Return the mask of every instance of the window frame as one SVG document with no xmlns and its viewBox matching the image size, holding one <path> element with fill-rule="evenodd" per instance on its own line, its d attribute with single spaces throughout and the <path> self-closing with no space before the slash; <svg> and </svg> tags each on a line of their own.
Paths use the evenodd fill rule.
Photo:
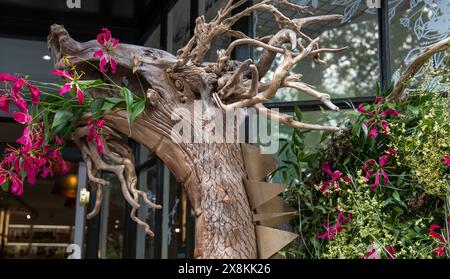
<svg viewBox="0 0 450 279">
<path fill-rule="evenodd" d="M 379 71 L 379 77 L 378 81 L 380 85 L 381 89 L 387 89 L 391 83 L 392 77 L 391 59 L 389 37 L 389 7 L 388 1 L 381 1 L 381 7 L 377 9 L 378 37 L 378 49 Z M 301 101 L 273 102 L 264 104 L 267 108 L 274 109 L 278 109 L 282 112 L 293 112 L 296 107 L 303 111 L 320 111 L 321 109 L 328 110 L 330 109 L 324 105 L 320 100 L 303 100 Z M 371 104 L 375 102 L 376 98 L 375 93 L 374 95 L 343 98 L 332 98 L 331 101 L 340 109 L 351 109 L 351 102 L 355 107 L 363 103 L 367 103 Z M 252 20 L 250 16 L 247 24 L 252 25 Z M 252 28 L 247 28 L 239 31 L 244 31 L 244 32 Z M 251 33 L 246 34 L 253 37 Z"/>
</svg>

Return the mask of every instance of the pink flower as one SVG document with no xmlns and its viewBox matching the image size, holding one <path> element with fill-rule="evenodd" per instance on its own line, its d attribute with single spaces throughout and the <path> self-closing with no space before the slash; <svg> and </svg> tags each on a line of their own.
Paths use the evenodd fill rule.
<svg viewBox="0 0 450 279">
<path fill-rule="evenodd" d="M 117 64 L 115 59 L 112 54 L 114 50 L 117 46 L 119 42 L 119 40 L 111 36 L 111 32 L 106 28 L 103 28 L 101 33 L 97 36 L 97 41 L 102 47 L 102 49 L 95 52 L 93 56 L 100 59 L 100 70 L 103 72 L 107 72 L 105 66 L 109 63 L 112 73 L 115 74 L 117 68 Z"/>
<path fill-rule="evenodd" d="M 361 169 L 365 172 L 365 178 L 367 183 L 369 183 L 373 173 L 375 172 L 375 176 L 374 181 L 370 186 L 371 190 L 375 190 L 379 186 L 380 180 L 380 175 L 384 176 L 383 177 L 383 181 L 384 185 L 386 185 L 390 183 L 388 176 L 384 168 L 385 168 L 387 164 L 390 157 L 394 154 L 396 154 L 396 151 L 390 148 L 389 147 L 387 154 L 382 156 L 379 158 L 378 162 L 372 159 L 368 160 Z"/>
<path fill-rule="evenodd" d="M 445 154 L 443 161 L 444 163 L 450 166 L 450 156 L 446 155 Z"/>
<path fill-rule="evenodd" d="M 19 110 L 13 114 L 13 118 L 18 122 L 23 124 L 27 124 L 31 123 L 32 119 L 28 111 L 28 105 L 22 94 L 21 89 L 26 85 L 30 91 L 33 104 L 39 104 L 39 97 L 41 93 L 39 89 L 31 84 L 23 78 L 18 78 L 8 74 L 0 73 L 0 82 L 2 81 L 8 83 L 14 83 L 10 89 L 10 92 L 6 94 L 0 95 L 0 110 L 1 110 L 8 114 L 10 113 L 10 105 L 12 100 Z M 2 91 L 8 91 L 6 89 Z"/>
<path fill-rule="evenodd" d="M 67 173 L 69 170 L 68 166 L 67 165 L 63 159 L 60 150 L 57 149 L 52 152 L 52 158 L 55 162 L 58 169 L 58 173 L 62 175 Z"/>
<path fill-rule="evenodd" d="M 445 246 L 443 246 L 441 247 L 434 250 L 434 251 L 438 256 L 443 257 L 445 254 Z"/>
<path fill-rule="evenodd" d="M 69 81 L 69 82 L 64 85 L 61 89 L 59 93 L 60 96 L 68 92 L 73 88 L 77 89 L 76 90 L 78 101 L 79 106 L 83 103 L 84 99 L 84 93 L 77 82 L 79 78 L 78 76 L 72 76 L 68 73 L 65 71 L 57 70 L 50 73 L 56 75 L 63 77 Z"/>
<path fill-rule="evenodd" d="M 10 100 L 8 95 L 0 95 L 0 110 L 4 111 L 7 114 L 11 113 L 9 112 Z"/>
<path fill-rule="evenodd" d="M 22 124 L 30 124 L 32 122 L 32 118 L 31 117 L 28 113 L 16 112 L 13 115 L 14 120 Z"/>
<path fill-rule="evenodd" d="M 1 168 L 0 169 L 0 185 L 2 185 L 6 182 L 8 173 L 5 169 Z"/>
<path fill-rule="evenodd" d="M 357 110 L 361 113 L 371 117 L 365 124 L 369 131 L 368 137 L 372 137 L 376 138 L 378 135 L 378 124 L 380 124 L 383 135 L 388 135 L 388 122 L 382 118 L 389 116 L 398 117 L 399 113 L 393 109 L 387 109 L 381 112 L 381 107 L 383 106 L 382 101 L 382 97 L 377 97 L 376 102 L 374 106 L 374 112 L 369 111 L 364 108 L 364 104 L 359 105 Z"/>
<path fill-rule="evenodd" d="M 15 100 L 16 99 L 20 96 L 20 90 L 22 89 L 24 85 L 26 85 L 31 95 L 32 102 L 33 104 L 37 104 L 39 103 L 39 99 L 41 92 L 39 88 L 30 84 L 29 82 L 22 78 L 17 78 L 8 74 L 0 73 L 0 81 L 14 82 L 15 83 L 11 89 L 11 94 Z"/>
<path fill-rule="evenodd" d="M 342 225 L 348 222 L 349 222 L 352 217 L 353 216 L 349 213 L 347 217 L 343 219 L 343 213 L 344 212 L 340 211 L 335 225 L 329 225 L 327 220 L 326 219 L 323 225 L 326 230 L 326 232 L 322 233 L 317 233 L 316 236 L 319 239 L 325 239 L 332 240 L 335 236 L 338 233 L 343 231 L 343 229 Z"/>
<path fill-rule="evenodd" d="M 435 224 L 432 224 L 430 227 L 430 235 L 435 238 L 439 240 L 440 242 L 445 243 L 445 241 L 442 236 L 437 233 L 436 230 L 437 229 L 442 229 L 441 227 Z"/>
<path fill-rule="evenodd" d="M 22 152 L 27 153 L 31 150 L 32 146 L 32 140 L 29 126 L 26 126 L 24 130 L 22 136 L 16 140 L 16 142 L 22 144 Z"/>
<path fill-rule="evenodd" d="M 105 125 L 105 121 L 103 120 L 99 120 L 93 119 L 95 120 L 90 120 L 87 125 L 87 126 L 89 130 L 89 134 L 86 139 L 87 142 L 91 141 L 93 138 L 97 146 L 97 149 L 100 154 L 103 154 L 103 141 L 100 135 L 100 131 L 103 126 Z"/>
<path fill-rule="evenodd" d="M 59 145 L 63 145 L 64 143 L 62 139 L 57 135 L 55 135 L 55 142 Z"/>
<path fill-rule="evenodd" d="M 329 162 L 325 162 L 322 167 L 323 171 L 332 177 L 329 180 L 324 182 L 320 188 L 320 189 L 324 195 L 327 195 L 330 190 L 333 190 L 333 192 L 337 192 L 340 187 L 340 183 L 341 179 L 346 182 L 349 183 L 351 182 L 351 179 L 347 176 L 342 177 L 343 174 L 339 171 L 337 170 L 333 172 L 331 171 L 330 167 Z"/>
<path fill-rule="evenodd" d="M 443 257 L 445 253 L 445 244 L 446 242 L 442 236 L 435 231 L 438 229 L 442 229 L 441 227 L 435 224 L 431 224 L 430 227 L 429 232 L 430 230 L 430 236 L 431 236 L 436 239 L 440 241 L 438 242 L 441 242 L 442 246 L 434 250 L 434 251 L 438 256 Z M 447 221 L 450 222 L 450 220 Z"/>
<path fill-rule="evenodd" d="M 363 259 L 381 259 L 380 255 L 378 253 L 377 249 L 375 247 L 371 246 L 369 246 L 364 255 L 362 258 Z"/>
<path fill-rule="evenodd" d="M 388 259 L 397 259 L 396 255 L 394 254 L 396 254 L 396 250 L 392 247 L 390 246 L 386 246 L 386 250 L 387 250 L 389 254 L 388 255 Z"/>
<path fill-rule="evenodd" d="M 15 82 L 19 79 L 9 74 L 4 73 L 0 73 L 0 81 L 13 82 Z"/>
<path fill-rule="evenodd" d="M 11 172 L 9 176 L 11 183 L 10 189 L 11 193 L 17 196 L 19 196 L 23 194 L 23 184 L 22 180 L 16 173 L 12 172 Z"/>
</svg>

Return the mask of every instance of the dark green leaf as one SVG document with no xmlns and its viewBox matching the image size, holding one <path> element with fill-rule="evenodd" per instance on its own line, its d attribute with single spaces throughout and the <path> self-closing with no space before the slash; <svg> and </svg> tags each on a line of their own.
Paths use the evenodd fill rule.
<svg viewBox="0 0 450 279">
<path fill-rule="evenodd" d="M 296 120 L 301 122 L 302 120 L 302 113 L 300 109 L 299 109 L 296 105 L 294 109 Z"/>
<path fill-rule="evenodd" d="M 103 84 L 103 81 L 99 79 L 95 80 L 80 80 L 76 82 L 84 89 L 92 88 Z"/>
<path fill-rule="evenodd" d="M 10 191 L 9 190 L 9 183 L 10 183 L 8 179 L 6 179 L 6 181 L 1 185 L 1 189 L 6 192 Z"/>
<path fill-rule="evenodd" d="M 132 125 L 135 119 L 140 115 L 141 115 L 145 108 L 145 101 L 141 100 L 143 101 L 139 101 L 133 104 L 130 119 L 130 125 Z"/>
<path fill-rule="evenodd" d="M 62 110 L 57 112 L 56 113 L 52 124 L 52 128 L 54 128 L 58 126 L 63 125 L 63 126 L 72 119 L 73 115 L 73 113 L 69 111 Z"/>
</svg>

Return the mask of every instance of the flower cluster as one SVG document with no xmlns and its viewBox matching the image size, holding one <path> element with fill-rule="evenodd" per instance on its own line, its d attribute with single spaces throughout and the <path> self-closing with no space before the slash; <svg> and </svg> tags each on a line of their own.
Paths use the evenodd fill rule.
<svg viewBox="0 0 450 279">
<path fill-rule="evenodd" d="M 331 178 L 323 183 L 320 188 L 320 191 L 325 195 L 332 191 L 333 193 L 339 190 L 340 188 L 340 184 L 341 180 L 350 184 L 351 180 L 348 176 L 343 176 L 342 172 L 341 172 L 337 170 L 333 172 L 331 170 L 329 162 L 325 162 L 322 167 L 323 171 L 328 174 Z"/>
<path fill-rule="evenodd" d="M 443 161 L 444 163 L 450 166 L 450 156 L 446 155 L 445 154 Z"/>
<path fill-rule="evenodd" d="M 430 231 L 430 236 L 439 241 L 441 246 L 433 251 L 439 256 L 442 257 L 445 255 L 445 246 L 446 242 L 444 238 L 439 234 L 435 231 L 438 229 L 442 230 L 442 227 L 435 224 L 431 224 L 430 226 L 429 233 Z M 450 217 L 447 221 L 448 225 L 449 227 L 450 225 Z M 448 232 L 448 236 L 450 239 L 450 229 Z"/>
<path fill-rule="evenodd" d="M 90 120 L 87 125 L 87 127 L 89 130 L 89 134 L 86 138 L 87 143 L 93 139 L 97 147 L 98 152 L 103 155 L 103 141 L 101 135 L 100 136 L 101 129 L 105 124 L 105 120 L 99 120 L 93 119 L 95 120 Z"/>
<path fill-rule="evenodd" d="M 10 146 L 5 150 L 5 157 L 0 164 L 0 185 L 7 185 L 11 192 L 16 195 L 21 195 L 23 192 L 23 182 L 25 177 L 30 185 L 34 185 L 36 181 L 36 176 L 40 173 L 41 178 L 46 178 L 49 174 L 53 176 L 55 171 L 60 174 L 66 173 L 68 168 L 63 159 L 60 150 L 63 141 L 57 136 L 54 145 L 47 145 L 45 141 L 45 131 L 43 123 L 35 125 L 30 125 L 25 127 L 22 136 L 15 141 L 21 145 L 17 148 Z"/>
<path fill-rule="evenodd" d="M 372 175 L 375 173 L 374 181 L 370 186 L 371 190 L 375 190 L 379 186 L 380 180 L 380 176 L 383 176 L 383 181 L 384 185 L 386 185 L 390 183 L 387 173 L 385 170 L 385 168 L 389 160 L 392 155 L 396 154 L 396 151 L 391 148 L 389 148 L 386 155 L 381 156 L 378 160 L 378 162 L 372 159 L 368 160 L 362 168 L 365 173 L 365 179 L 368 184 L 371 179 Z"/>
<path fill-rule="evenodd" d="M 101 45 L 102 49 L 99 50 L 94 53 L 94 57 L 100 58 L 100 64 L 99 64 L 101 72 L 107 72 L 106 65 L 109 64 L 112 73 L 115 74 L 117 68 L 117 64 L 115 59 L 113 53 L 119 42 L 119 39 L 113 38 L 110 31 L 106 28 L 103 28 L 101 33 L 97 36 L 97 42 Z"/>
<path fill-rule="evenodd" d="M 364 108 L 365 104 L 360 104 L 358 107 L 358 111 L 370 117 L 370 118 L 365 124 L 365 125 L 369 131 L 368 137 L 372 137 L 377 138 L 379 125 L 381 126 L 382 134 L 387 136 L 388 132 L 388 128 L 389 124 L 384 118 L 389 116 L 398 117 L 399 113 L 395 110 L 390 108 L 381 111 L 383 106 L 382 101 L 382 97 L 377 97 L 375 103 L 373 112 L 370 111 Z"/>
<path fill-rule="evenodd" d="M 68 92 L 73 89 L 75 89 L 77 94 L 78 103 L 79 105 L 83 104 L 84 98 L 84 92 L 82 91 L 78 82 L 81 76 L 76 75 L 78 74 L 71 75 L 67 72 L 66 71 L 56 70 L 51 73 L 51 74 L 60 76 L 66 79 L 67 83 L 63 86 L 62 87 L 59 93 L 60 96 Z"/>
<path fill-rule="evenodd" d="M 22 124 L 30 124 L 32 120 L 28 110 L 28 104 L 22 91 L 25 85 L 30 92 L 32 104 L 38 104 L 41 91 L 36 87 L 32 85 L 28 81 L 23 78 L 16 77 L 5 73 L 0 73 L 0 82 L 4 83 L 6 88 L 1 89 L 3 94 L 0 94 L 0 110 L 1 110 L 8 114 L 10 113 L 10 109 L 11 101 L 18 109 L 18 111 L 14 112 L 13 117 L 16 121 Z"/>
<path fill-rule="evenodd" d="M 379 251 L 380 250 L 382 249 L 377 245 L 370 245 L 364 254 L 361 258 L 364 259 L 381 259 L 381 257 Z M 396 251 L 393 247 L 388 245 L 384 248 L 387 253 L 387 259 L 396 259 Z"/>
<path fill-rule="evenodd" d="M 344 230 L 342 226 L 344 224 L 348 222 L 349 222 L 352 217 L 353 216 L 349 213 L 347 217 L 345 218 L 343 217 L 343 213 L 344 212 L 340 211 L 337 218 L 335 225 L 329 225 L 329 224 L 328 220 L 325 220 L 323 226 L 326 230 L 326 232 L 322 233 L 317 233 L 317 238 L 320 239 L 326 239 L 331 240 L 335 237 L 337 233 L 341 232 Z"/>
</svg>

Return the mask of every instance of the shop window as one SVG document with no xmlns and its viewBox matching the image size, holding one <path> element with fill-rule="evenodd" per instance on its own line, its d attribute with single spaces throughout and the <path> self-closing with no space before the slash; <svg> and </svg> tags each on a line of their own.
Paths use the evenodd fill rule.
<svg viewBox="0 0 450 279">
<path fill-rule="evenodd" d="M 308 26 L 303 29 L 306 34 L 314 38 L 321 34 L 320 44 L 324 47 L 340 48 L 346 46 L 350 49 L 340 53 L 323 55 L 323 59 L 329 63 L 326 65 L 315 65 L 308 58 L 299 63 L 293 72 L 303 74 L 302 80 L 311 85 L 315 86 L 317 90 L 330 94 L 332 98 L 342 98 L 374 95 L 375 84 L 379 77 L 379 66 L 377 46 L 378 38 L 378 29 L 376 11 L 367 9 L 365 1 L 316 1 L 299 0 L 300 4 L 309 4 L 316 15 L 342 14 L 344 18 L 340 21 L 330 22 Z M 278 29 L 277 25 L 270 13 L 258 12 L 254 17 L 254 27 L 255 37 L 261 37 L 276 33 Z M 312 98 L 295 90 L 282 89 L 272 101 L 296 101 L 309 100 Z M 297 12 L 290 8 L 280 5 L 279 8 L 283 13 L 291 18 L 309 16 Z M 256 62 L 261 53 L 261 49 L 257 49 L 253 54 Z M 269 72 L 263 79 L 269 79 L 274 72 Z M 277 59 L 282 59 L 279 55 Z"/>
<path fill-rule="evenodd" d="M 401 72 L 424 48 L 430 45 L 448 37 L 450 34 L 449 23 L 450 25 L 450 2 L 447 0 L 420 0 L 400 1 L 389 1 L 390 26 L 390 39 L 392 58 L 393 79 L 397 81 Z M 445 59 L 445 51 L 434 55 L 431 61 L 431 66 L 435 68 L 449 67 Z M 416 79 L 425 73 L 425 67 L 416 74 Z"/>
</svg>

